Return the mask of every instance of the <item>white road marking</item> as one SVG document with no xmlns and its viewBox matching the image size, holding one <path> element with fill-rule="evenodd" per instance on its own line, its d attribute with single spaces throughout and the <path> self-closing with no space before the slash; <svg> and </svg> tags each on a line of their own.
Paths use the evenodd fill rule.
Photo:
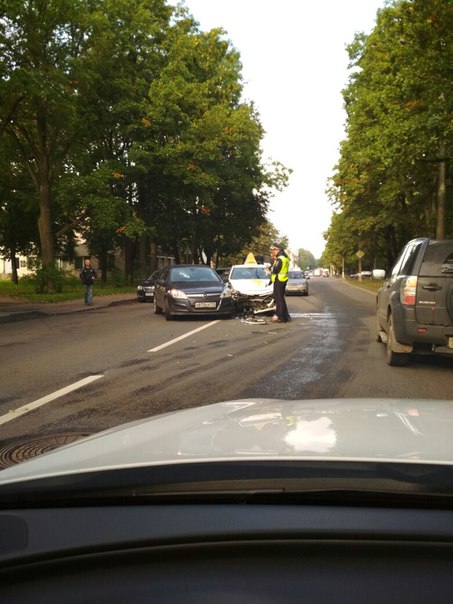
<svg viewBox="0 0 453 604">
<path fill-rule="evenodd" d="M 4 424 L 37 408 L 60 397 L 86 385 L 104 376 L 102 375 L 92 375 L 70 385 L 33 402 L 14 410 L 9 411 L 7 414 L 0 417 L 0 425 Z"/>
<path fill-rule="evenodd" d="M 173 339 L 152 349 L 148 350 L 148 352 L 156 352 L 171 345 L 188 337 L 198 332 L 214 325 L 220 322 L 220 320 L 215 320 L 217 321 L 212 321 L 207 324 L 202 326 L 183 335 Z"/>
</svg>

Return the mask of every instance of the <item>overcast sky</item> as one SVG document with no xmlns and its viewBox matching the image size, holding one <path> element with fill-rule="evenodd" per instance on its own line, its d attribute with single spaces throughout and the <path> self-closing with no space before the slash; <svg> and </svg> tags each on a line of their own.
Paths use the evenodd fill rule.
<svg viewBox="0 0 453 604">
<path fill-rule="evenodd" d="M 348 73 L 348 59 L 345 47 L 351 42 L 356 32 L 370 33 L 374 26 L 377 10 L 385 5 L 383 0 L 185 0 L 186 6 L 204 31 L 217 27 L 225 29 L 231 42 L 241 55 L 245 85 L 244 98 L 254 102 L 266 133 L 262 146 L 264 159 L 277 160 L 293 170 L 288 187 L 281 193 L 277 193 L 272 201 L 269 218 L 282 234 L 288 236 L 291 249 L 305 248 L 317 258 L 321 255 L 325 244 L 322 234 L 329 226 L 332 209 L 325 193 L 328 180 L 338 159 L 339 142 L 343 139 L 345 117 L 341 92 L 347 83 Z"/>
</svg>

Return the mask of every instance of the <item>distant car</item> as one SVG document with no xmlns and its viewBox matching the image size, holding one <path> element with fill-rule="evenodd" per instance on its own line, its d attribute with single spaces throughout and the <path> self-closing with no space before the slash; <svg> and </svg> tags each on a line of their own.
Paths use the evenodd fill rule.
<svg viewBox="0 0 453 604">
<path fill-rule="evenodd" d="M 147 279 L 137 286 L 137 300 L 141 302 L 149 302 L 153 301 L 154 295 L 154 282 L 157 275 L 159 271 L 154 271 Z"/>
<path fill-rule="evenodd" d="M 226 277 L 231 289 L 237 312 L 242 312 L 246 314 L 261 314 L 270 313 L 275 311 L 275 304 L 273 296 L 273 284 L 269 285 L 270 277 L 270 271 L 269 267 L 263 264 L 243 264 L 241 265 L 233 265 L 230 271 Z"/>
<path fill-rule="evenodd" d="M 408 361 L 411 353 L 448 355 L 453 357 L 453 240 L 434 240 L 427 238 L 419 238 L 407 242 L 389 275 L 384 281 L 377 295 L 376 320 L 377 340 L 386 343 L 386 360 L 389 365 L 405 365 Z M 374 271 L 376 279 L 385 276 L 384 271 Z"/>
<path fill-rule="evenodd" d="M 356 273 L 351 275 L 350 277 L 354 279 L 371 279 L 373 276 L 373 271 L 361 271 L 363 272 Z"/>
<path fill-rule="evenodd" d="M 176 316 L 201 315 L 232 316 L 234 312 L 231 290 L 213 269 L 205 265 L 174 265 L 161 271 L 155 280 L 154 299 L 154 314 L 160 314 L 164 312 L 167 320 L 171 320 Z"/>
<path fill-rule="evenodd" d="M 309 292 L 309 288 L 307 279 L 305 275 L 304 271 L 298 270 L 290 270 L 286 287 L 286 294 L 295 294 L 307 296 Z"/>
</svg>

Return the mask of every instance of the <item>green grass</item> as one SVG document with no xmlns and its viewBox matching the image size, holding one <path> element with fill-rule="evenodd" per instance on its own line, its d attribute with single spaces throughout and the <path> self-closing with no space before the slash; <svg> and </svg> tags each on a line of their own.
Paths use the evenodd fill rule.
<svg viewBox="0 0 453 604">
<path fill-rule="evenodd" d="M 383 281 L 381 280 L 367 279 L 363 279 L 361 282 L 356 279 L 345 278 L 345 281 L 350 284 L 357 287 L 371 291 L 376 292 L 379 290 L 382 285 Z"/>
<path fill-rule="evenodd" d="M 29 281 L 21 281 L 16 285 L 8 280 L 0 280 L 0 297 L 6 297 L 33 302 L 45 302 L 52 303 L 83 298 L 83 287 L 80 280 L 66 280 L 63 285 L 63 292 L 40 294 L 36 293 L 34 285 Z M 99 296 L 112 295 L 120 293 L 136 293 L 136 286 L 116 286 L 110 283 L 105 284 L 101 282 L 96 282 L 94 286 L 94 295 Z"/>
</svg>

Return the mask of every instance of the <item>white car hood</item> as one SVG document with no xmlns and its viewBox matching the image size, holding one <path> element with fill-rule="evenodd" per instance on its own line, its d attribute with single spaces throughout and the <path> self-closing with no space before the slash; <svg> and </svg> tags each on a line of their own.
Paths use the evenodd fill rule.
<svg viewBox="0 0 453 604">
<path fill-rule="evenodd" d="M 110 429 L 4 470 L 0 472 L 0 484 L 35 478 L 90 471 L 148 465 L 178 464 L 203 461 L 208 462 L 245 459 L 322 459 L 446 463 L 453 464 L 453 401 L 396 399 L 341 399 L 301 400 L 248 399 L 219 403 L 139 420 Z"/>
<path fill-rule="evenodd" d="M 230 282 L 233 289 L 238 292 L 247 295 L 256 295 L 273 294 L 273 285 L 268 285 L 270 279 L 231 279 Z"/>
</svg>

